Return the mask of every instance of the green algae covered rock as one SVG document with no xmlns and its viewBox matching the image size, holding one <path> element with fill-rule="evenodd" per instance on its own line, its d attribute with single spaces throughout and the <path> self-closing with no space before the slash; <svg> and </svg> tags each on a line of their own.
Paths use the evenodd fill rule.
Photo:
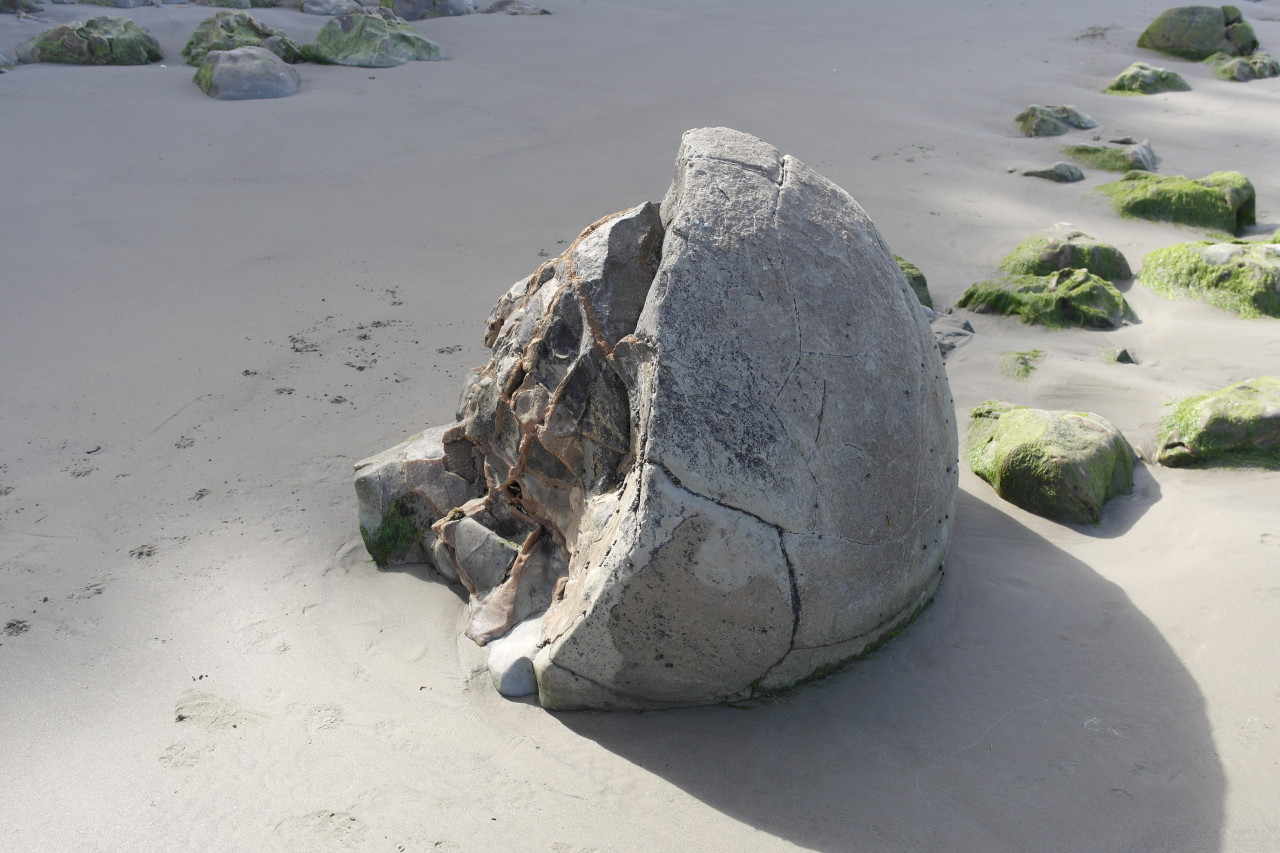
<svg viewBox="0 0 1280 853">
<path fill-rule="evenodd" d="M 302 56 L 312 62 L 364 67 L 393 67 L 412 60 L 439 60 L 444 58 L 439 47 L 427 39 L 387 9 L 375 7 L 332 18 L 317 34 L 315 42 L 302 46 Z"/>
<path fill-rule="evenodd" d="M 992 485 L 999 497 L 1028 511 L 1056 521 L 1090 524 L 1099 522 L 1103 505 L 1113 497 L 1132 493 L 1134 451 L 1122 434 L 1109 421 L 1094 413 L 1041 410 L 988 400 L 971 410 L 966 459 L 973 472 Z"/>
<path fill-rule="evenodd" d="M 906 278 L 909 285 L 921 304 L 932 309 L 933 303 L 927 285 L 926 277 L 917 266 L 895 254 L 894 258 Z"/>
<path fill-rule="evenodd" d="M 1125 256 L 1115 247 L 1097 240 L 1065 224 L 1059 224 L 1028 237 L 1001 261 L 1000 268 L 1005 272 L 1016 275 L 1048 276 L 1060 270 L 1083 269 L 1101 278 L 1112 280 L 1127 279 L 1133 276 Z"/>
<path fill-rule="evenodd" d="M 245 11 L 219 11 L 201 22 L 181 52 L 189 65 L 199 66 L 208 52 L 215 51 L 226 51 L 246 46 L 265 47 L 287 63 L 295 63 L 301 60 L 301 52 L 296 43 L 281 32 L 260 22 Z"/>
<path fill-rule="evenodd" d="M 1191 87 L 1182 76 L 1173 71 L 1142 62 L 1134 62 L 1112 80 L 1104 90 L 1104 93 L 1124 95 L 1147 95 L 1173 91 L 1189 91 Z"/>
<path fill-rule="evenodd" d="M 381 0 L 379 5 L 391 11 L 400 18 L 409 21 L 438 17 L 470 14 L 478 10 L 475 0 Z"/>
<path fill-rule="evenodd" d="M 976 312 L 1019 316 L 1024 322 L 1058 328 L 1071 326 L 1089 328 L 1116 328 L 1130 315 L 1129 306 L 1117 289 L 1107 281 L 1083 269 L 1066 269 L 1042 276 L 1009 274 L 997 279 L 979 282 L 970 286 L 957 304 Z"/>
<path fill-rule="evenodd" d="M 1280 377 L 1263 376 L 1235 384 L 1220 390 L 1180 400 L 1161 422 L 1157 430 L 1156 462 L 1165 466 L 1180 467 L 1210 464 L 1280 467 Z"/>
<path fill-rule="evenodd" d="M 1182 58 L 1201 61 L 1220 51 L 1235 56 L 1249 55 L 1258 48 L 1258 40 L 1251 26 L 1244 21 L 1237 6 L 1183 6 L 1169 9 L 1159 15 L 1139 37 L 1137 45 Z"/>
<path fill-rule="evenodd" d="M 158 42 L 149 31 L 123 16 L 101 16 L 82 23 L 77 22 L 48 29 L 17 47 L 17 55 L 20 63 L 43 62 L 88 65 L 143 65 L 163 58 Z"/>
<path fill-rule="evenodd" d="M 276 6 L 276 0 L 193 0 L 197 5 L 244 10 L 254 8 L 270 8 Z"/>
<path fill-rule="evenodd" d="M 1255 224 L 1256 193 L 1251 182 L 1240 172 L 1217 172 L 1197 180 L 1181 176 L 1158 176 L 1148 172 L 1134 170 L 1117 181 L 1103 185 L 1098 189 L 1111 198 L 1115 208 L 1122 216 L 1203 227 L 1234 235 L 1244 228 Z"/>
<path fill-rule="evenodd" d="M 1208 58 L 1205 62 L 1214 66 L 1213 74 L 1216 78 L 1237 82 L 1247 82 L 1251 80 L 1280 76 L 1280 63 L 1268 53 L 1257 51 L 1247 57 L 1234 57 L 1224 53 L 1218 53 Z"/>
<path fill-rule="evenodd" d="M 1157 159 L 1148 141 L 1140 143 L 1118 146 L 1077 145 L 1064 147 L 1063 152 L 1084 165 L 1101 170 L 1124 172 L 1136 170 L 1143 171 L 1156 171 Z"/>
<path fill-rule="evenodd" d="M 1280 317 L 1280 246 L 1275 243 L 1199 241 L 1179 244 L 1156 250 L 1144 257 L 1140 281 L 1149 288 L 1165 296 L 1194 298 L 1247 318 L 1263 316 Z"/>
<path fill-rule="evenodd" d="M 1015 121 L 1024 135 L 1031 137 L 1063 135 L 1071 128 L 1090 129 L 1098 126 L 1098 122 L 1071 106 L 1061 105 L 1042 105 L 1034 104 L 1029 106 L 1015 117 Z"/>
<path fill-rule="evenodd" d="M 1077 166 L 1064 162 L 1059 162 L 1045 168 L 1025 170 L 1020 174 L 1024 176 L 1037 177 L 1059 183 L 1077 182 L 1084 179 L 1084 174 Z"/>
</svg>

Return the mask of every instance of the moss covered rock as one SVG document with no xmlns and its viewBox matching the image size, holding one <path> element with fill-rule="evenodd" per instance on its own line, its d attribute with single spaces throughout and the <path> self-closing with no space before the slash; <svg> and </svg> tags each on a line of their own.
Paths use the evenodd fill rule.
<svg viewBox="0 0 1280 853">
<path fill-rule="evenodd" d="M 367 67 L 391 67 L 413 60 L 439 60 L 444 58 L 438 46 L 428 40 L 389 10 L 375 7 L 331 19 L 318 33 L 315 42 L 303 46 L 302 55 L 307 60 L 319 63 Z"/>
<path fill-rule="evenodd" d="M 921 304 L 932 309 L 933 303 L 927 285 L 926 277 L 917 266 L 895 254 L 894 257 L 912 290 Z"/>
<path fill-rule="evenodd" d="M 1064 162 L 1059 162 L 1043 169 L 1036 169 L 1024 170 L 1021 174 L 1025 176 L 1037 177 L 1060 183 L 1077 182 L 1084 179 L 1084 175 L 1080 168 L 1072 164 Z"/>
<path fill-rule="evenodd" d="M 1111 81 L 1103 91 L 1110 94 L 1131 95 L 1147 95 L 1173 91 L 1189 91 L 1191 87 L 1182 76 L 1173 71 L 1143 62 L 1134 62 Z"/>
<path fill-rule="evenodd" d="M 477 8 L 476 0 L 381 0 L 380 5 L 404 20 L 417 20 L 436 17 L 472 14 Z"/>
<path fill-rule="evenodd" d="M 44 62 L 89 65 L 143 65 L 163 58 L 158 42 L 148 30 L 122 16 L 101 16 L 84 23 L 76 22 L 46 30 L 19 46 L 17 51 L 19 62 Z"/>
<path fill-rule="evenodd" d="M 1065 224 L 1059 224 L 1027 237 L 999 264 L 1002 271 L 1017 275 L 1048 276 L 1060 270 L 1084 269 L 1103 279 L 1116 280 L 1132 278 L 1132 274 L 1127 260 L 1119 250 Z"/>
<path fill-rule="evenodd" d="M 1069 269 L 1042 276 L 1009 274 L 997 279 L 974 283 L 966 291 L 957 305 L 977 312 L 1019 316 L 1024 322 L 1056 328 L 1073 326 L 1088 328 L 1112 328 L 1120 326 L 1131 312 L 1124 298 L 1111 283 L 1083 269 Z"/>
<path fill-rule="evenodd" d="M 971 410 L 966 458 L 973 472 L 992 485 L 999 497 L 1032 513 L 1061 522 L 1098 523 L 1103 505 L 1113 497 L 1132 493 L 1134 452 L 1120 431 L 1100 415 L 1089 413 L 1034 409 L 1003 402 L 987 401 Z"/>
<path fill-rule="evenodd" d="M 1197 180 L 1181 176 L 1159 176 L 1143 171 L 1131 171 L 1118 181 L 1103 185 L 1098 189 L 1110 197 L 1116 209 L 1122 216 L 1198 226 L 1234 235 L 1255 223 L 1256 194 L 1252 183 L 1240 172 L 1218 172 Z"/>
<path fill-rule="evenodd" d="M 285 97 L 296 93 L 300 87 L 300 76 L 297 70 L 265 47 L 246 46 L 227 50 L 209 51 L 203 59 L 193 80 L 207 96 L 222 100 L 264 99 Z"/>
<path fill-rule="evenodd" d="M 276 0 L 192 0 L 198 5 L 233 9 L 270 8 L 277 5 Z"/>
<path fill-rule="evenodd" d="M 1029 106 L 1014 118 L 1023 134 L 1030 137 L 1063 135 L 1071 128 L 1090 129 L 1098 126 L 1098 122 L 1071 106 L 1061 105 L 1040 105 L 1034 104 Z"/>
<path fill-rule="evenodd" d="M 1156 250 L 1144 258 L 1140 281 L 1152 290 L 1170 297 L 1190 297 L 1246 317 L 1270 316 L 1280 318 L 1280 245 L 1273 243 L 1200 241 L 1179 244 Z"/>
<path fill-rule="evenodd" d="M 282 32 L 264 24 L 243 11 L 220 11 L 200 23 L 181 53 L 189 65 L 198 66 L 210 51 L 227 51 L 242 47 L 264 47 L 286 62 L 295 63 L 301 60 L 301 54 L 297 45 Z"/>
<path fill-rule="evenodd" d="M 1179 57 L 1199 61 L 1219 52 L 1240 56 L 1251 54 L 1258 48 L 1258 40 L 1251 26 L 1244 20 L 1236 6 L 1183 6 L 1169 9 L 1159 15 L 1139 37 L 1137 45 Z"/>
<path fill-rule="evenodd" d="M 1220 390 L 1187 398 L 1177 403 L 1157 428 L 1156 462 L 1173 467 L 1216 463 L 1230 465 L 1257 465 L 1271 468 L 1280 467 L 1280 377 L 1264 376 L 1235 384 Z"/>
<path fill-rule="evenodd" d="M 1158 162 L 1149 143 L 1145 141 L 1137 144 L 1117 146 L 1078 145 L 1063 147 L 1063 153 L 1089 167 L 1108 171 L 1125 172 L 1136 170 L 1143 171 L 1154 171 Z"/>
<path fill-rule="evenodd" d="M 1222 53 L 1210 57 L 1206 62 L 1214 66 L 1213 74 L 1216 78 L 1238 82 L 1247 82 L 1251 80 L 1280 76 L 1280 63 L 1268 53 L 1257 51 L 1246 57 L 1235 57 Z"/>
</svg>

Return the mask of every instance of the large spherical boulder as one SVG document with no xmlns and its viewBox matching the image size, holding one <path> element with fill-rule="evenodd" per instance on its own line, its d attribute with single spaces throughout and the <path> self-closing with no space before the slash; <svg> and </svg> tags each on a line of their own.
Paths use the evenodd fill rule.
<svg viewBox="0 0 1280 853">
<path fill-rule="evenodd" d="M 1235 56 L 1249 55 L 1258 48 L 1258 40 L 1251 26 L 1243 20 L 1238 8 L 1233 6 L 1183 6 L 1169 9 L 1159 14 L 1139 37 L 1137 45 L 1171 55 L 1199 61 L 1220 52 Z"/>
</svg>

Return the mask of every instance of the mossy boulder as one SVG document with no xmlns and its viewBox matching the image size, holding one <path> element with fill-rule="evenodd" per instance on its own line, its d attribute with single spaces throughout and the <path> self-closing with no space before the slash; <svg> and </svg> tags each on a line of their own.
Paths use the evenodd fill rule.
<svg viewBox="0 0 1280 853">
<path fill-rule="evenodd" d="M 1177 467 L 1213 464 L 1272 467 L 1280 467 L 1280 377 L 1263 376 L 1232 385 L 1220 390 L 1180 400 L 1161 422 L 1157 430 L 1156 462 L 1166 466 Z"/>
<path fill-rule="evenodd" d="M 197 5 L 244 10 L 254 8 L 271 8 L 277 5 L 276 0 L 193 0 Z"/>
<path fill-rule="evenodd" d="M 1205 61 L 1214 66 L 1213 75 L 1220 79 L 1237 82 L 1247 82 L 1251 80 L 1280 76 L 1280 63 L 1268 53 L 1257 51 L 1246 57 L 1234 57 L 1219 52 Z"/>
<path fill-rule="evenodd" d="M 427 39 L 387 9 L 375 7 L 332 18 L 317 34 L 315 42 L 302 46 L 302 56 L 312 62 L 364 67 L 392 67 L 414 60 L 439 60 L 444 58 L 439 47 Z"/>
<path fill-rule="evenodd" d="M 295 63 L 301 60 L 301 53 L 297 44 L 282 32 L 260 22 L 245 11 L 227 11 L 219 12 L 201 22 L 181 52 L 189 65 L 198 66 L 210 51 L 227 51 L 242 47 L 264 47 L 287 63 Z"/>
<path fill-rule="evenodd" d="M 1170 297 L 1190 297 L 1246 317 L 1280 317 L 1280 245 L 1273 243 L 1200 241 L 1173 245 L 1153 251 L 1144 258 L 1140 281 L 1152 290 Z"/>
<path fill-rule="evenodd" d="M 909 285 L 920 303 L 929 308 L 933 307 L 931 296 L 928 290 L 926 277 L 917 266 L 895 254 L 894 257 L 899 267 L 902 271 Z"/>
<path fill-rule="evenodd" d="M 1089 167 L 1108 171 L 1125 172 L 1136 170 L 1143 171 L 1154 171 L 1158 161 L 1149 143 L 1145 141 L 1141 143 L 1122 146 L 1100 146 L 1083 144 L 1063 147 L 1063 153 Z"/>
<path fill-rule="evenodd" d="M 152 5 L 152 0 L 76 0 L 81 3 L 127 9 L 145 6 Z"/>
<path fill-rule="evenodd" d="M 1001 261 L 1000 268 L 1005 272 L 1016 275 L 1048 276 L 1060 270 L 1082 269 L 1108 280 L 1131 279 L 1132 273 L 1126 258 L 1117 248 L 1094 238 L 1065 224 L 1059 224 L 1028 237 Z"/>
<path fill-rule="evenodd" d="M 288 96 L 297 93 L 301 83 L 299 72 L 267 48 L 259 46 L 246 46 L 227 50 L 209 51 L 204 57 L 194 77 L 194 82 L 208 96 L 222 100 L 268 99 Z"/>
<path fill-rule="evenodd" d="M 18 60 L 25 63 L 42 62 L 89 65 L 143 65 L 163 58 L 158 42 L 147 29 L 122 16 L 101 16 L 82 23 L 77 22 L 48 29 L 17 47 Z"/>
<path fill-rule="evenodd" d="M 1258 40 L 1251 26 L 1244 20 L 1236 6 L 1184 6 L 1169 9 L 1159 15 L 1139 37 L 1137 45 L 1182 58 L 1201 61 L 1220 51 L 1236 57 L 1251 54 L 1258 48 Z"/>
<path fill-rule="evenodd" d="M 1007 274 L 997 279 L 979 282 L 969 286 L 957 305 L 976 312 L 1018 316 L 1025 322 L 1050 327 L 1116 328 L 1131 314 L 1127 301 L 1111 283 L 1083 269 L 1068 269 L 1042 276 Z"/>
<path fill-rule="evenodd" d="M 381 0 L 380 5 L 404 20 L 419 20 L 428 18 L 471 14 L 477 10 L 477 3 L 473 0 Z"/>
<path fill-rule="evenodd" d="M 3 51 L 0 51 L 0 74 L 15 67 L 15 62 L 8 57 Z"/>
<path fill-rule="evenodd" d="M 1023 134 L 1030 137 L 1063 135 L 1072 128 L 1083 129 L 1090 129 L 1098 126 L 1098 122 L 1071 106 L 1063 105 L 1042 105 L 1034 104 L 1029 106 L 1014 118 Z"/>
<path fill-rule="evenodd" d="M 1131 171 L 1118 181 L 1103 185 L 1098 189 L 1110 197 L 1115 208 L 1122 216 L 1197 226 L 1233 235 L 1255 224 L 1256 194 L 1252 183 L 1240 172 L 1217 172 L 1200 179 L 1191 179 L 1185 176 L 1159 176 L 1143 171 Z"/>
<path fill-rule="evenodd" d="M 36 12 L 41 9 L 41 4 L 35 0 L 0 0 L 0 13 L 8 13 L 13 14 L 24 13 L 28 14 Z"/>
<path fill-rule="evenodd" d="M 1004 402 L 986 401 L 971 410 L 966 459 L 973 472 L 992 485 L 999 497 L 1028 511 L 1056 521 L 1086 524 L 1098 523 L 1104 504 L 1115 496 L 1132 493 L 1135 452 L 1119 430 L 1102 416 L 1086 412 L 1053 411 L 1023 407 Z"/>
<path fill-rule="evenodd" d="M 1103 91 L 1106 93 L 1124 95 L 1147 95 L 1173 91 L 1189 91 L 1191 87 L 1182 76 L 1173 71 L 1143 62 L 1134 62 L 1111 81 Z"/>
</svg>

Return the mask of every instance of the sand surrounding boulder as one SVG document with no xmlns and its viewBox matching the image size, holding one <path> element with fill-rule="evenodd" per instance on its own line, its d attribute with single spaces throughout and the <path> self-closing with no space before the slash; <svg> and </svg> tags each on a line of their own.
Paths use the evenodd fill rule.
<svg viewBox="0 0 1280 853">
<path fill-rule="evenodd" d="M 1098 122 L 1086 114 L 1079 111 L 1072 106 L 1060 105 L 1044 105 L 1032 104 L 1016 116 L 1015 120 L 1023 134 L 1030 137 L 1041 136 L 1052 136 L 1065 134 L 1071 129 L 1090 129 L 1098 126 Z"/>
<path fill-rule="evenodd" d="M 971 410 L 966 458 L 973 472 L 992 485 L 1000 497 L 1028 511 L 1058 521 L 1088 524 L 1100 522 L 1103 505 L 1113 497 L 1132 493 L 1135 452 L 1124 437 L 1107 419 L 1089 412 L 1053 411 L 1024 407 L 1002 402 L 988 401 Z"/>
<path fill-rule="evenodd" d="M 405 21 L 384 8 L 363 8 L 359 11 L 332 18 L 318 33 L 314 42 L 304 45 L 301 50 L 304 59 L 312 62 L 363 67 L 394 67 L 409 61 L 431 61 L 444 59 L 440 48 L 411 27 Z"/>
<path fill-rule="evenodd" d="M 265 47 L 247 46 L 224 51 L 216 50 L 206 54 L 193 80 L 205 94 L 220 100 L 266 99 L 284 97 L 294 94 L 299 90 L 301 79 L 298 71 Z"/>
<path fill-rule="evenodd" d="M 101 16 L 82 23 L 74 23 L 48 29 L 18 46 L 16 53 L 19 63 L 43 62 L 88 65 L 144 65 L 163 58 L 158 42 L 147 29 L 122 16 Z"/>
<path fill-rule="evenodd" d="M 1005 272 L 1017 275 L 1047 276 L 1061 270 L 1082 269 L 1107 280 L 1127 279 L 1133 277 L 1125 256 L 1114 246 L 1095 239 L 1065 223 L 1060 223 L 1028 237 L 1001 261 L 1000 268 Z"/>
<path fill-rule="evenodd" d="M 1186 59 L 1203 60 L 1218 52 L 1239 56 L 1249 55 L 1258 48 L 1258 41 L 1253 29 L 1243 18 L 1236 6 L 1183 6 L 1169 9 L 1161 13 L 1140 35 L 1136 45 Z"/>
<path fill-rule="evenodd" d="M 1148 95 L 1169 92 L 1189 91 L 1191 87 L 1182 76 L 1170 70 L 1139 61 L 1133 63 L 1113 79 L 1103 91 L 1110 94 L 1129 95 Z"/>
<path fill-rule="evenodd" d="M 1099 187 L 1100 191 L 1109 196 L 1115 208 L 1122 216 L 1197 226 L 1233 235 L 1255 224 L 1256 192 L 1250 180 L 1239 172 L 1217 172 L 1200 179 L 1191 179 L 1184 176 L 1159 176 L 1143 171 L 1131 171 L 1119 180 Z"/>
<path fill-rule="evenodd" d="M 1245 317 L 1280 316 L 1280 246 L 1274 243 L 1201 241 L 1167 246 L 1144 256 L 1140 282 L 1154 291 L 1173 298 L 1188 297 L 1204 301 Z"/>
<path fill-rule="evenodd" d="M 548 708 L 654 708 L 717 702 L 784 687 L 839 665 L 911 619 L 932 597 L 948 542 L 956 483 L 956 441 L 947 381 L 921 305 L 868 217 L 842 189 L 754 137 L 720 127 L 686 132 L 663 205 L 645 204 L 595 222 L 562 255 L 512 287 L 491 313 L 486 340 L 494 358 L 470 377 L 457 422 L 356 466 L 362 528 L 374 558 L 386 562 L 428 554 L 442 574 L 457 576 L 472 597 L 468 637 L 485 644 L 531 618 L 539 622 L 537 643 L 527 646 L 541 703 Z"/>
<path fill-rule="evenodd" d="M 301 60 L 301 53 L 296 43 L 281 31 L 264 24 L 243 11 L 221 11 L 201 22 L 182 50 L 182 55 L 190 66 L 199 66 L 207 53 L 211 51 L 227 51 L 241 47 L 265 47 L 286 62 L 295 63 Z"/>
<path fill-rule="evenodd" d="M 1280 467 L 1280 377 L 1261 376 L 1216 391 L 1180 400 L 1161 422 L 1157 431 L 1156 461 L 1161 465 L 1177 467 L 1219 463 L 1225 465 L 1259 465 L 1265 467 Z"/>
<path fill-rule="evenodd" d="M 1064 269 L 1047 275 L 1007 274 L 999 278 L 977 282 L 967 289 L 956 306 L 977 312 L 1017 316 L 1027 323 L 1057 328 L 1073 326 L 1098 329 L 1117 328 L 1132 314 L 1122 294 L 1109 282 L 1083 269 Z"/>
</svg>

